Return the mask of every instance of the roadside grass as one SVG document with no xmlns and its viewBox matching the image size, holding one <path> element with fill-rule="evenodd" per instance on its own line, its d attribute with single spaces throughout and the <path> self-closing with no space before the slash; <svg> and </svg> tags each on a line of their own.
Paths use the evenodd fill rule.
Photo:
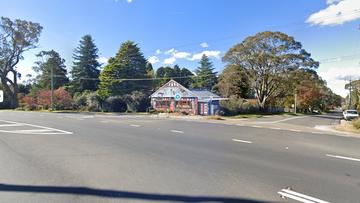
<svg viewBox="0 0 360 203">
<path fill-rule="evenodd" d="M 233 116 L 221 116 L 224 118 L 234 119 L 239 118 L 248 118 L 252 119 L 252 118 L 269 117 L 275 117 L 280 116 L 278 117 L 285 116 L 298 116 L 305 115 L 301 113 L 297 113 L 283 112 L 271 112 L 273 113 L 267 112 L 269 113 L 248 113 L 240 114 Z"/>
<path fill-rule="evenodd" d="M 360 120 L 358 119 L 352 121 L 348 122 L 350 121 L 341 122 L 340 125 L 339 125 L 332 127 L 336 130 L 346 132 L 360 134 Z"/>
</svg>

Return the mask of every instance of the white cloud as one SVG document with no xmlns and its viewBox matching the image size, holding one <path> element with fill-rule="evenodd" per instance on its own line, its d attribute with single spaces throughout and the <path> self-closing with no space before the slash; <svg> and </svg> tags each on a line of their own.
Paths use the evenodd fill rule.
<svg viewBox="0 0 360 203">
<path fill-rule="evenodd" d="M 327 72 L 318 72 L 318 75 L 322 77 L 322 79 L 326 80 L 327 84 L 328 87 L 335 93 L 344 97 L 348 94 L 348 90 L 345 90 L 345 84 L 349 83 L 349 79 L 358 79 L 360 76 L 360 71 L 357 70 L 360 68 L 353 66 L 345 68 L 331 68 L 326 71 Z"/>
<path fill-rule="evenodd" d="M 159 48 L 157 51 L 156 49 L 156 55 L 160 54 L 161 52 Z"/>
<path fill-rule="evenodd" d="M 186 59 L 191 61 L 196 60 L 200 60 L 204 54 L 209 57 L 212 58 L 220 59 L 220 58 L 219 54 L 222 52 L 218 51 L 203 51 L 202 53 L 196 54 L 193 55 L 192 58 L 188 58 Z"/>
<path fill-rule="evenodd" d="M 175 51 L 175 53 L 172 53 L 173 57 L 176 58 L 186 58 L 192 54 L 185 52 L 179 52 Z"/>
<path fill-rule="evenodd" d="M 326 4 L 327 2 L 327 4 L 331 4 L 342 1 L 343 0 L 327 0 Z"/>
<path fill-rule="evenodd" d="M 169 58 L 165 59 L 166 60 L 162 63 L 165 64 L 173 64 L 176 60 L 176 58 L 174 57 Z"/>
<path fill-rule="evenodd" d="M 325 62 L 337 62 L 342 61 L 342 57 L 341 59 L 340 57 L 335 59 L 330 59 Z"/>
<path fill-rule="evenodd" d="M 164 53 L 166 54 L 164 55 L 169 55 L 171 53 L 175 52 L 175 49 L 173 48 L 168 51 Z"/>
<path fill-rule="evenodd" d="M 149 62 L 152 64 L 154 64 L 160 61 L 159 60 L 156 56 L 155 56 L 153 56 L 149 58 L 148 61 Z"/>
<path fill-rule="evenodd" d="M 108 61 L 109 60 L 104 57 L 96 59 L 98 61 L 103 63 L 107 63 Z"/>
<path fill-rule="evenodd" d="M 131 3 L 133 1 L 131 0 L 125 0 L 129 3 Z"/>
<path fill-rule="evenodd" d="M 209 45 L 205 42 L 204 42 L 200 44 L 201 46 L 205 48 L 205 47 L 209 47 Z"/>
<path fill-rule="evenodd" d="M 358 0 L 344 0 L 340 1 L 338 0 L 327 0 L 327 3 L 330 4 L 326 9 L 321 10 L 318 12 L 311 15 L 310 16 L 306 21 L 308 23 L 312 23 L 312 25 L 330 26 L 341 25 L 346 22 L 353 21 L 360 18 L 360 12 L 355 10 L 356 9 L 360 8 L 360 1 Z M 337 3 L 335 2 L 339 2 L 338 4 L 334 4 L 332 3 Z"/>
</svg>

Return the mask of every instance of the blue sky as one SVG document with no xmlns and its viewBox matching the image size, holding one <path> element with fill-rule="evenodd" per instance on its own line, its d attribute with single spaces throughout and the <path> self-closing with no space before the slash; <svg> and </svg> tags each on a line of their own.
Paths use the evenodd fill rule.
<svg viewBox="0 0 360 203">
<path fill-rule="evenodd" d="M 43 50 L 55 50 L 65 59 L 67 68 L 71 71 L 73 50 L 77 47 L 81 38 L 87 34 L 92 35 L 99 50 L 99 60 L 104 62 L 115 55 L 123 42 L 129 40 L 137 42 L 144 55 L 153 65 L 155 69 L 161 66 L 173 66 L 177 64 L 181 67 L 185 67 L 192 71 L 195 70 L 203 52 L 211 57 L 216 71 L 221 72 L 224 68 L 221 58 L 231 47 L 243 40 L 248 36 L 264 31 L 280 31 L 295 37 L 295 40 L 301 42 L 305 50 L 311 53 L 313 59 L 321 62 L 318 73 L 335 93 L 346 96 L 347 91 L 343 88 L 348 79 L 359 79 L 360 75 L 359 66 L 360 56 L 360 0 L 258 0 L 254 1 L 236 0 L 68 0 L 3 0 L 0 9 L 0 15 L 14 20 L 21 19 L 40 23 L 44 28 L 40 38 L 40 45 L 37 49 L 29 51 L 24 54 L 25 59 L 18 64 L 18 71 L 23 75 L 22 80 L 26 79 L 25 74 L 35 74 L 31 69 L 37 59 L 34 55 Z"/>
</svg>

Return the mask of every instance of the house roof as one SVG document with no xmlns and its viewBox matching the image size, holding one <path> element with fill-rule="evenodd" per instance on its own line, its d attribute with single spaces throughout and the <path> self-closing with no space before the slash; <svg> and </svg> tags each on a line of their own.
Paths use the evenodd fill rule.
<svg viewBox="0 0 360 203">
<path fill-rule="evenodd" d="M 171 80 L 166 83 L 166 84 L 161 87 L 151 95 L 148 97 L 150 98 L 161 90 L 165 87 L 167 87 L 170 83 L 174 83 L 179 86 L 185 89 L 197 97 L 200 97 L 193 92 L 183 86 L 179 83 L 175 81 L 172 79 Z"/>
<path fill-rule="evenodd" d="M 192 92 L 196 95 L 201 99 L 211 99 L 211 97 L 214 98 L 221 98 L 220 96 L 216 94 L 211 92 L 212 91 L 207 90 L 197 89 L 187 89 Z"/>
<path fill-rule="evenodd" d="M 243 102 L 251 102 L 258 103 L 258 99 L 244 99 Z"/>
</svg>

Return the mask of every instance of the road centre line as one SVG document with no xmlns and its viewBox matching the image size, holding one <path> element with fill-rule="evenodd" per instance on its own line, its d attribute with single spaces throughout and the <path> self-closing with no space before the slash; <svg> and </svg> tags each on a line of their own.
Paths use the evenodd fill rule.
<svg viewBox="0 0 360 203">
<path fill-rule="evenodd" d="M 140 127 L 140 125 L 129 125 L 132 127 Z"/>
<path fill-rule="evenodd" d="M 360 162 L 360 159 L 353 158 L 341 156 L 334 155 L 326 154 L 326 156 L 336 158 L 348 160 L 356 161 Z"/>
<path fill-rule="evenodd" d="M 183 131 L 170 130 L 172 131 L 170 132 L 177 133 L 183 133 Z"/>
<path fill-rule="evenodd" d="M 242 124 L 235 124 L 238 126 L 245 126 Z"/>
<path fill-rule="evenodd" d="M 289 131 L 296 132 L 302 132 L 299 130 L 289 129 Z"/>
<path fill-rule="evenodd" d="M 106 121 L 100 121 L 103 123 L 109 123 Z"/>
<path fill-rule="evenodd" d="M 329 203 L 329 202 L 316 198 L 306 195 L 286 189 L 282 189 L 282 190 L 277 193 L 281 195 L 283 195 L 282 196 L 296 200 L 301 202 L 308 203 Z"/>
<path fill-rule="evenodd" d="M 275 130 L 281 130 L 281 128 L 275 128 L 271 127 L 270 129 Z"/>
<path fill-rule="evenodd" d="M 253 142 L 249 141 L 241 140 L 236 139 L 232 139 L 232 141 L 246 143 L 250 144 Z"/>
</svg>

